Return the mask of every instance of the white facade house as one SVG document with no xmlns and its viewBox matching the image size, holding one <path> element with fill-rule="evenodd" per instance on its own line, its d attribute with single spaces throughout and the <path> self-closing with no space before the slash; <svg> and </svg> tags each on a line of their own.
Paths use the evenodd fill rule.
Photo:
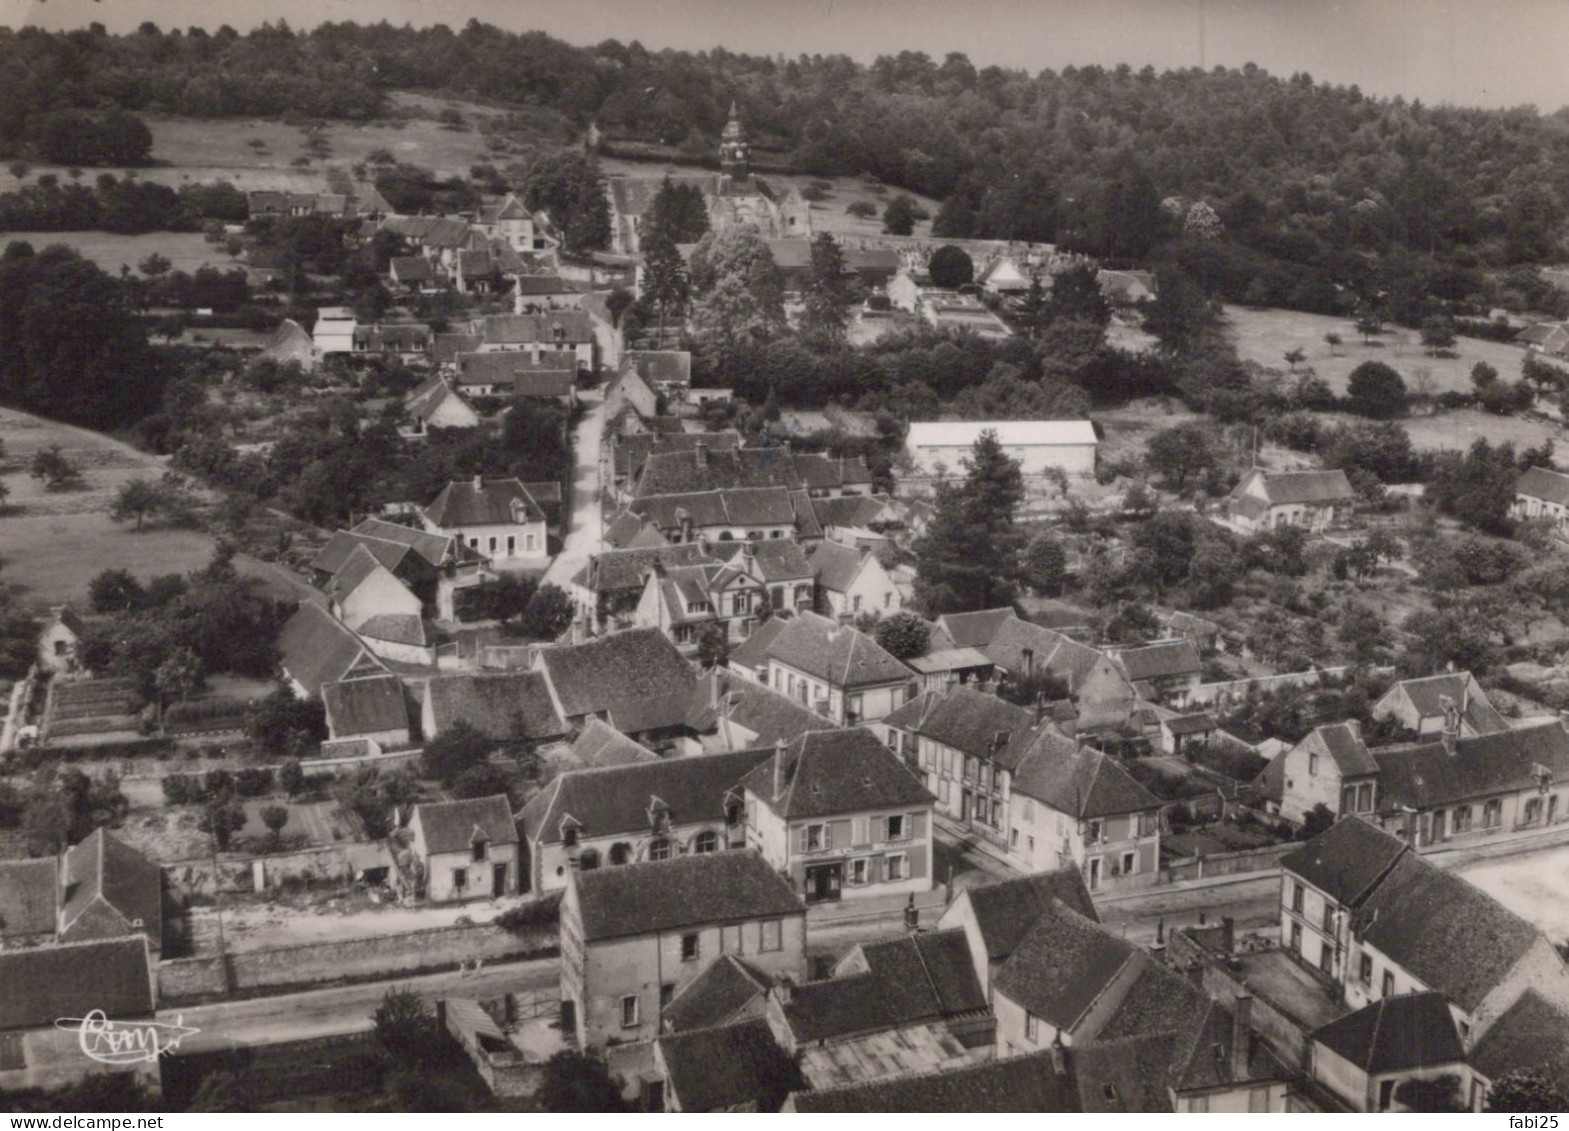
<svg viewBox="0 0 1569 1131">
<path fill-rule="evenodd" d="M 357 328 L 357 319 L 352 309 L 345 307 L 327 307 L 318 309 L 316 322 L 313 329 L 312 340 L 317 351 L 323 356 L 334 353 L 351 353 L 355 351 L 355 332 Z"/>
<path fill-rule="evenodd" d="M 1087 420 L 1060 420 L 1056 421 L 915 422 L 909 426 L 906 449 L 918 476 L 963 475 L 962 461 L 968 458 L 977 439 L 986 431 L 994 432 L 1006 455 L 1018 462 L 1025 477 L 1039 477 L 1057 468 L 1071 476 L 1087 477 L 1094 475 L 1098 440 L 1093 423 Z"/>
</svg>

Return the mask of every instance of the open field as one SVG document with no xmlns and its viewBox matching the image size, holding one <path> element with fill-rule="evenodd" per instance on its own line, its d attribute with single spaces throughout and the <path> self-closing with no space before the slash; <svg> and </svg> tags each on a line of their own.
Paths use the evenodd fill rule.
<svg viewBox="0 0 1569 1131">
<path fill-rule="evenodd" d="M 124 568 L 143 579 L 163 573 L 192 571 L 210 560 L 215 541 L 203 531 L 151 528 L 135 531 L 132 524 L 118 525 L 109 521 L 108 510 L 121 484 L 137 476 L 156 478 L 164 471 L 164 461 L 104 435 L 0 407 L 0 441 L 4 442 L 7 458 L 0 475 L 10 492 L 10 512 L 0 519 L 0 582 L 15 588 L 25 602 L 41 608 L 70 601 L 84 604 L 88 582 L 105 568 Z M 50 494 L 27 473 L 33 454 L 55 443 L 83 470 L 86 484 L 82 491 Z M 312 594 L 307 584 L 284 569 L 240 555 L 235 562 L 242 573 L 259 578 L 274 596 L 297 599 Z"/>
<path fill-rule="evenodd" d="M 362 834 L 358 822 L 335 801 L 289 801 L 283 796 L 246 799 L 242 802 L 247 818 L 246 824 L 236 835 L 264 840 L 272 835 L 260 816 L 262 809 L 277 805 L 285 807 L 289 813 L 289 819 L 282 831 L 283 838 L 304 837 L 307 844 L 313 848 L 359 838 Z"/>
<path fill-rule="evenodd" d="M 1477 438 L 1484 438 L 1493 444 L 1512 442 L 1518 449 L 1540 445 L 1544 441 L 1550 439 L 1561 443 L 1563 428 L 1553 423 L 1516 417 L 1500 417 L 1473 409 L 1464 409 L 1428 416 L 1409 417 L 1402 422 L 1416 450 L 1467 449 Z"/>
<path fill-rule="evenodd" d="M 122 264 L 134 270 L 140 262 L 155 251 L 170 260 L 173 269 L 190 273 L 205 265 L 225 270 L 241 267 L 241 263 L 220 247 L 207 243 L 201 233 L 160 232 L 137 235 L 121 235 L 98 231 L 77 232 L 7 232 L 0 235 L 0 244 L 26 240 L 36 251 L 55 244 L 67 245 L 111 275 L 118 275 Z"/>
<path fill-rule="evenodd" d="M 1483 861 L 1455 869 L 1459 874 L 1513 911 L 1536 925 L 1557 944 L 1569 940 L 1569 845 L 1528 855 Z"/>
</svg>

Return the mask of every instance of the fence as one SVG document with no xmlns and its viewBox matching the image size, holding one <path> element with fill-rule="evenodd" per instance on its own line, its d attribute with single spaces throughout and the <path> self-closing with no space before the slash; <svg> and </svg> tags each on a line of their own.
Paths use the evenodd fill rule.
<svg viewBox="0 0 1569 1131">
<path fill-rule="evenodd" d="M 1175 860 L 1162 866 L 1161 882 L 1165 884 L 1251 872 L 1260 872 L 1278 869 L 1280 858 L 1301 846 L 1292 843 L 1197 856 L 1192 858 Z"/>
</svg>

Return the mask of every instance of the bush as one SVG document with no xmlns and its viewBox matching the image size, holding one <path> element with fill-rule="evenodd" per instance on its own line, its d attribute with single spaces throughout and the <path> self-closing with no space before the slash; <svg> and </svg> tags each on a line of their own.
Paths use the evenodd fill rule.
<svg viewBox="0 0 1569 1131">
<path fill-rule="evenodd" d="M 559 922 L 560 893 L 527 901 L 497 916 L 493 921 L 505 929 L 516 932 L 553 927 Z"/>
<path fill-rule="evenodd" d="M 234 776 L 226 769 L 214 769 L 206 772 L 203 780 L 204 790 L 207 795 L 214 796 L 222 796 L 234 792 Z"/>
<path fill-rule="evenodd" d="M 273 771 L 267 767 L 244 767 L 235 776 L 235 788 L 239 796 L 245 798 L 257 797 L 269 792 L 273 784 Z"/>
<path fill-rule="evenodd" d="M 201 800 L 201 787 L 193 776 L 182 774 L 168 774 L 161 779 L 161 785 L 165 801 L 171 805 L 182 805 Z"/>
</svg>

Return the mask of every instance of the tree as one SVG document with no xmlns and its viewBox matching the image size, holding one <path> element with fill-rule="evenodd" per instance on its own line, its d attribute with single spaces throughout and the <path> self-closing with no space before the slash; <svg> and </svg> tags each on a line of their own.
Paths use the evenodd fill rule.
<svg viewBox="0 0 1569 1131">
<path fill-rule="evenodd" d="M 386 991 L 372 1016 L 373 1024 L 372 1037 L 379 1055 L 387 1065 L 410 1071 L 417 1072 L 436 1066 L 441 1059 L 443 1035 L 431 1010 L 410 987 L 394 987 Z"/>
<path fill-rule="evenodd" d="M 106 569 L 95 576 L 89 584 L 89 598 L 92 610 L 99 614 L 121 613 L 141 607 L 145 598 L 145 591 L 136 577 L 125 569 Z"/>
<path fill-rule="evenodd" d="M 1295 347 L 1285 352 L 1284 357 L 1291 372 L 1295 372 L 1298 365 L 1302 363 L 1306 357 L 1306 350 L 1300 347 Z"/>
<path fill-rule="evenodd" d="M 937 248 L 932 254 L 928 262 L 927 269 L 933 284 L 938 287 L 955 289 L 973 282 L 975 277 L 974 263 L 969 254 L 956 245 L 948 244 Z"/>
<path fill-rule="evenodd" d="M 1355 327 L 1358 333 L 1362 335 L 1365 344 L 1370 344 L 1373 338 L 1382 333 L 1383 329 L 1383 317 L 1380 311 L 1372 307 L 1366 307 L 1356 315 Z"/>
<path fill-rule="evenodd" d="M 1143 322 L 1145 330 L 1154 336 L 1161 351 L 1169 357 L 1186 358 L 1217 323 L 1217 317 L 1210 301 L 1197 282 L 1179 268 L 1164 266 L 1156 270 L 1156 298 L 1143 306 Z"/>
<path fill-rule="evenodd" d="M 846 213 L 859 219 L 870 219 L 876 216 L 877 208 L 872 202 L 864 200 L 857 200 L 852 202 L 847 206 Z"/>
<path fill-rule="evenodd" d="M 1309 841 L 1325 832 L 1335 823 L 1335 814 L 1323 803 L 1317 803 L 1304 816 L 1303 822 L 1296 834 L 1296 839 L 1300 841 Z"/>
<path fill-rule="evenodd" d="M 1454 320 L 1445 315 L 1433 315 L 1423 321 L 1421 329 L 1421 342 L 1430 353 L 1451 350 L 1456 343 L 1456 336 Z"/>
<path fill-rule="evenodd" d="M 707 204 L 700 189 L 694 184 L 675 184 L 667 174 L 656 191 L 645 213 L 640 232 L 643 242 L 652 234 L 673 244 L 689 244 L 698 242 L 710 229 Z"/>
<path fill-rule="evenodd" d="M 629 1111 L 620 1086 L 611 1076 L 603 1060 L 593 1052 L 580 1052 L 568 1049 L 556 1053 L 546 1062 L 537 1098 L 538 1103 L 547 1112 L 570 1113 L 612 1113 Z"/>
<path fill-rule="evenodd" d="M 883 230 L 885 234 L 908 236 L 913 233 L 917 210 L 916 203 L 913 198 L 905 194 L 897 194 L 886 205 L 883 216 Z"/>
<path fill-rule="evenodd" d="M 1506 1073 L 1494 1080 L 1488 1091 L 1485 1111 L 1499 1113 L 1529 1114 L 1564 1110 L 1569 1107 L 1569 1100 L 1542 1071 L 1532 1068 L 1521 1068 Z"/>
<path fill-rule="evenodd" d="M 699 629 L 697 643 L 697 658 L 701 667 L 706 670 L 724 666 L 728 662 L 729 649 L 728 630 L 723 623 L 711 623 Z"/>
<path fill-rule="evenodd" d="M 601 250 L 608 246 L 610 238 L 610 218 L 603 177 L 597 158 L 574 149 L 564 149 L 536 160 L 523 179 L 524 202 L 531 209 L 543 209 L 561 232 L 566 249 L 575 252 Z"/>
<path fill-rule="evenodd" d="M 1203 201 L 1197 201 L 1188 210 L 1183 223 L 1183 236 L 1188 239 L 1206 242 L 1223 238 L 1225 234 L 1224 225 L 1212 206 Z"/>
<path fill-rule="evenodd" d="M 44 483 L 46 490 L 55 492 L 79 489 L 83 484 L 83 478 L 79 468 L 65 455 L 60 445 L 56 443 L 35 453 L 30 470 L 31 477 Z"/>
<path fill-rule="evenodd" d="M 219 851 L 228 851 L 233 835 L 245 826 L 247 819 L 243 805 L 221 795 L 208 800 L 197 826 L 202 831 L 211 834 Z"/>
<path fill-rule="evenodd" d="M 22 834 L 30 856 L 56 856 L 68 845 L 71 822 L 71 813 L 64 799 L 56 793 L 39 791 L 30 798 L 22 813 Z"/>
<path fill-rule="evenodd" d="M 152 278 L 158 278 L 168 273 L 172 268 L 172 262 L 166 257 L 156 252 L 152 252 L 138 264 L 138 268 L 145 277 Z"/>
<path fill-rule="evenodd" d="M 123 483 L 113 502 L 110 514 L 112 522 L 121 523 L 135 519 L 135 530 L 141 530 L 146 517 L 157 512 L 162 504 L 162 496 L 157 485 L 144 477 L 137 477 Z"/>
<path fill-rule="evenodd" d="M 526 635 L 539 640 L 554 640 L 561 636 L 571 624 L 575 614 L 575 608 L 568 594 L 558 586 L 548 582 L 539 586 L 530 599 L 521 619 L 521 627 Z"/>
<path fill-rule="evenodd" d="M 309 752 L 327 736 L 324 707 L 319 700 L 299 700 L 286 685 L 279 685 L 270 695 L 253 704 L 247 715 L 246 735 L 264 754 L 297 758 Z"/>
<path fill-rule="evenodd" d="M 425 743 L 422 759 L 423 772 L 448 784 L 469 767 L 485 762 L 497 743 L 465 720 L 460 720 Z"/>
<path fill-rule="evenodd" d="M 899 611 L 879 620 L 873 628 L 871 634 L 878 644 L 897 659 L 903 661 L 923 654 L 928 648 L 930 637 L 930 625 L 922 618 L 911 611 Z"/>
<path fill-rule="evenodd" d="M 657 232 L 643 240 L 641 244 L 644 256 L 644 297 L 659 310 L 661 338 L 666 320 L 673 315 L 683 319 L 692 294 L 686 263 L 675 244 Z"/>
<path fill-rule="evenodd" d="M 851 288 L 842 252 L 834 235 L 824 232 L 814 237 L 811 245 L 810 268 L 803 294 L 802 329 L 807 333 L 832 341 L 842 340 L 847 323 L 846 308 L 851 300 Z"/>
<path fill-rule="evenodd" d="M 1397 372 L 1386 364 L 1376 361 L 1368 361 L 1360 364 L 1349 374 L 1347 407 L 1356 414 L 1379 420 L 1388 420 L 1402 415 L 1407 411 L 1408 397 L 1405 383 Z"/>
<path fill-rule="evenodd" d="M 1078 264 L 1052 276 L 1052 288 L 1046 304 L 1046 317 L 1051 322 L 1074 321 L 1092 324 L 1104 332 L 1111 322 L 1111 309 L 1100 284 L 1097 269 L 1090 264 Z"/>
<path fill-rule="evenodd" d="M 1056 596 L 1060 592 L 1066 576 L 1067 554 L 1060 541 L 1046 531 L 1033 537 L 1025 549 L 1020 571 L 1022 578 L 1038 592 L 1050 596 Z"/>
<path fill-rule="evenodd" d="M 298 758 L 290 758 L 283 762 L 279 768 L 278 779 L 279 784 L 291 798 L 298 796 L 304 787 L 305 777 L 302 765 Z"/>
<path fill-rule="evenodd" d="M 1499 373 L 1497 369 L 1484 361 L 1478 361 L 1473 366 L 1470 375 L 1472 383 L 1479 392 L 1498 381 Z"/>
<path fill-rule="evenodd" d="M 1006 455 L 994 431 L 987 429 L 977 439 L 964 463 L 966 477 L 960 484 L 939 483 L 935 511 L 925 536 L 917 543 L 917 594 L 928 614 L 971 611 L 995 607 L 1012 597 L 1012 580 L 1017 576 L 1020 539 L 1015 526 L 1016 513 L 1025 493 L 1019 463 Z"/>
<path fill-rule="evenodd" d="M 605 305 L 610 314 L 613 325 L 620 328 L 624 313 L 636 303 L 636 296 L 629 290 L 624 287 L 615 287 L 605 298 Z"/>
<path fill-rule="evenodd" d="M 509 794 L 507 778 L 501 768 L 493 763 L 485 762 L 468 767 L 461 772 L 447 790 L 455 801 Z"/>
<path fill-rule="evenodd" d="M 1190 480 L 1218 466 L 1215 438 L 1202 425 L 1195 423 L 1172 426 L 1155 434 L 1147 443 L 1146 462 L 1151 470 L 1165 479 L 1168 485 L 1179 492 L 1184 490 Z"/>
<path fill-rule="evenodd" d="M 204 685 L 205 676 L 201 659 L 189 648 L 178 648 L 159 665 L 154 679 L 161 700 L 165 705 L 189 699 Z"/>
<path fill-rule="evenodd" d="M 261 808 L 260 815 L 262 822 L 271 833 L 273 846 L 276 850 L 281 844 L 281 834 L 290 817 L 290 812 L 287 807 L 278 805 L 272 805 Z"/>
<path fill-rule="evenodd" d="M 770 340 L 785 329 L 783 282 L 772 253 L 755 227 L 741 226 L 705 236 L 693 251 L 690 268 L 692 284 L 696 295 L 691 320 L 694 333 L 712 347 L 721 349 Z"/>
<path fill-rule="evenodd" d="M 1240 569 L 1239 556 L 1230 543 L 1221 537 L 1202 539 L 1195 548 L 1189 562 L 1188 581 L 1194 604 L 1201 609 L 1212 609 L 1222 607 L 1230 602 Z"/>
<path fill-rule="evenodd" d="M 1396 1089 L 1395 1099 L 1411 1112 L 1424 1113 L 1462 1113 L 1468 1110 L 1461 1098 L 1461 1079 L 1457 1074 L 1448 1073 L 1430 1078 L 1413 1077 L 1403 1080 Z"/>
</svg>

